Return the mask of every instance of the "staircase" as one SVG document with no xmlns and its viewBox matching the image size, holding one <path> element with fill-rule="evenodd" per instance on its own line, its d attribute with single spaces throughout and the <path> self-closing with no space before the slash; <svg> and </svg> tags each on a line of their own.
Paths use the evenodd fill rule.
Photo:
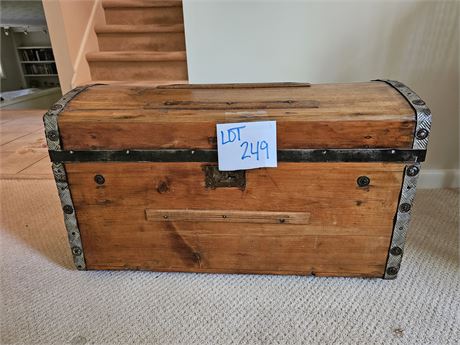
<svg viewBox="0 0 460 345">
<path fill-rule="evenodd" d="M 153 81 L 157 83 L 186 83 L 188 79 L 182 6 L 182 0 L 101 0 L 107 24 L 95 26 L 95 31 L 97 36 L 99 51 L 87 53 L 86 58 L 89 64 L 92 81 L 113 82 Z"/>
</svg>

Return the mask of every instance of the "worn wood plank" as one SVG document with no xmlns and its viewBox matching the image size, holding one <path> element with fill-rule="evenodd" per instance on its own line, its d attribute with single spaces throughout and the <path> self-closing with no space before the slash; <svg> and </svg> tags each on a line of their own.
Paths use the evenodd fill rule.
<svg viewBox="0 0 460 345">
<path fill-rule="evenodd" d="M 254 223 L 261 224 L 265 223 L 278 224 L 308 224 L 309 218 L 309 213 L 305 212 L 278 212 L 256 211 L 226 210 L 202 210 L 176 209 L 158 210 L 146 209 L 145 212 L 147 221 L 174 222 L 181 221 L 204 222 L 219 222 L 242 223 Z"/>
<path fill-rule="evenodd" d="M 303 148 L 411 148 L 415 124 L 414 110 L 398 92 L 386 84 L 379 82 L 368 83 L 308 85 L 293 87 L 276 85 L 272 87 L 251 87 L 247 85 L 221 88 L 193 87 L 153 88 L 115 85 L 94 87 L 76 97 L 64 110 L 59 121 L 63 144 L 66 149 L 143 149 L 166 148 L 215 148 L 215 123 L 269 120 L 277 120 L 278 145 L 279 149 Z"/>
<path fill-rule="evenodd" d="M 171 234 L 167 233 L 140 237 L 133 247 L 133 241 L 125 237 L 118 239 L 111 237 L 107 242 L 104 237 L 85 246 L 85 256 L 88 269 L 141 269 L 165 271 L 249 273 L 288 274 L 344 275 L 383 276 L 390 239 L 385 237 L 341 236 L 305 236 L 280 238 L 269 236 L 208 236 L 197 234 L 183 234 L 178 230 L 169 230 Z M 125 245 L 119 246 L 124 239 Z M 129 245 L 129 250 L 124 248 Z"/>
<path fill-rule="evenodd" d="M 18 133 L 19 137 L 18 137 L 11 141 L 1 145 L 1 151 L 8 152 L 35 151 L 43 151 L 47 152 L 48 149 L 44 132 L 42 128 L 38 129 L 28 134 L 24 135 L 28 131 Z"/>
<path fill-rule="evenodd" d="M 164 85 L 157 87 L 160 89 L 242 89 L 265 88 L 293 87 L 308 87 L 312 84 L 309 83 L 293 82 L 277 82 L 273 83 L 230 83 L 208 84 L 176 84 Z"/>
<path fill-rule="evenodd" d="M 0 152 L 1 163 L 0 170 L 0 175 L 8 175 L 8 176 L 16 174 L 29 167 L 36 163 L 42 159 L 48 156 L 47 151 L 37 150 L 20 150 L 16 152 Z"/>
<path fill-rule="evenodd" d="M 400 164 L 366 163 L 280 163 L 277 169 L 259 169 L 246 171 L 246 189 L 230 188 L 205 189 L 202 163 L 71 163 L 66 167 L 83 243 L 87 267 L 91 269 L 138 269 L 205 272 L 259 273 L 381 276 L 384 269 L 404 167 Z M 271 224 L 194 221 L 174 221 L 156 222 L 148 221 L 145 216 L 145 210 L 191 210 L 269 212 L 301 212 L 310 214 L 309 224 Z M 372 179 L 369 187 L 359 188 L 355 180 L 363 174 Z M 102 174 L 105 178 L 104 185 L 97 185 L 94 181 L 95 174 Z"/>
</svg>

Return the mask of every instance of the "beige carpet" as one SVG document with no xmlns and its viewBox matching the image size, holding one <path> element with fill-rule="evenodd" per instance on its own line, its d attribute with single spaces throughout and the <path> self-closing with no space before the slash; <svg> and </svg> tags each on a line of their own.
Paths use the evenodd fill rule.
<svg viewBox="0 0 460 345">
<path fill-rule="evenodd" d="M 458 286 L 458 190 L 425 190 L 418 193 L 403 265 L 398 280 L 331 278 L 283 276 L 220 275 L 142 272 L 80 272 L 73 269 L 54 181 L 32 181 L 2 180 L 1 185 L 1 344 L 276 344 L 401 344 L 434 345 L 455 344 L 459 337 L 458 318 L 459 307 Z"/>
</svg>

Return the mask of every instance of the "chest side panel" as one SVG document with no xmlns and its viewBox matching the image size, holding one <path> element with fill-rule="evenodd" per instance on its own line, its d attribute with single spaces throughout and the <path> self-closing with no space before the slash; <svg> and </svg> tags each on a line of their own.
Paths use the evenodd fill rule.
<svg viewBox="0 0 460 345">
<path fill-rule="evenodd" d="M 381 82 L 347 84 L 324 84 L 294 87 L 270 86 L 252 88 L 234 85 L 230 88 L 193 88 L 193 85 L 178 89 L 119 86 L 95 86 L 75 97 L 66 107 L 58 120 L 63 145 L 66 150 L 111 149 L 200 148 L 215 148 L 215 123 L 269 120 L 277 120 L 278 144 L 279 149 L 308 148 L 411 148 L 415 127 L 415 113 L 407 101 L 393 87 Z"/>
<path fill-rule="evenodd" d="M 203 167 L 209 164 L 199 163 L 68 163 L 66 168 L 84 248 L 87 269 L 137 269 L 200 272 L 212 272 L 341 275 L 383 276 L 404 169 L 404 164 L 364 163 L 280 163 L 278 169 L 260 169 L 247 171 L 245 188 L 206 188 Z M 369 186 L 359 187 L 356 180 L 361 176 L 367 176 L 370 180 Z M 104 175 L 104 184 L 95 183 L 95 175 Z"/>
</svg>

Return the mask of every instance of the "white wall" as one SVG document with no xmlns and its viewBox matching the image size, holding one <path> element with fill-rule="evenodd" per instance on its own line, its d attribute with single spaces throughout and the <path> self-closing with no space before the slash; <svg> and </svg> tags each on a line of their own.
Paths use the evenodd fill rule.
<svg viewBox="0 0 460 345">
<path fill-rule="evenodd" d="M 429 105 L 434 117 L 428 155 L 420 183 L 424 187 L 458 186 L 459 146 L 459 2 L 455 1 L 345 1 L 331 1 L 183 0 L 190 83 L 293 81 L 305 81 L 314 83 L 360 81 L 382 78 L 396 79 L 405 83 L 415 90 Z"/>
</svg>

